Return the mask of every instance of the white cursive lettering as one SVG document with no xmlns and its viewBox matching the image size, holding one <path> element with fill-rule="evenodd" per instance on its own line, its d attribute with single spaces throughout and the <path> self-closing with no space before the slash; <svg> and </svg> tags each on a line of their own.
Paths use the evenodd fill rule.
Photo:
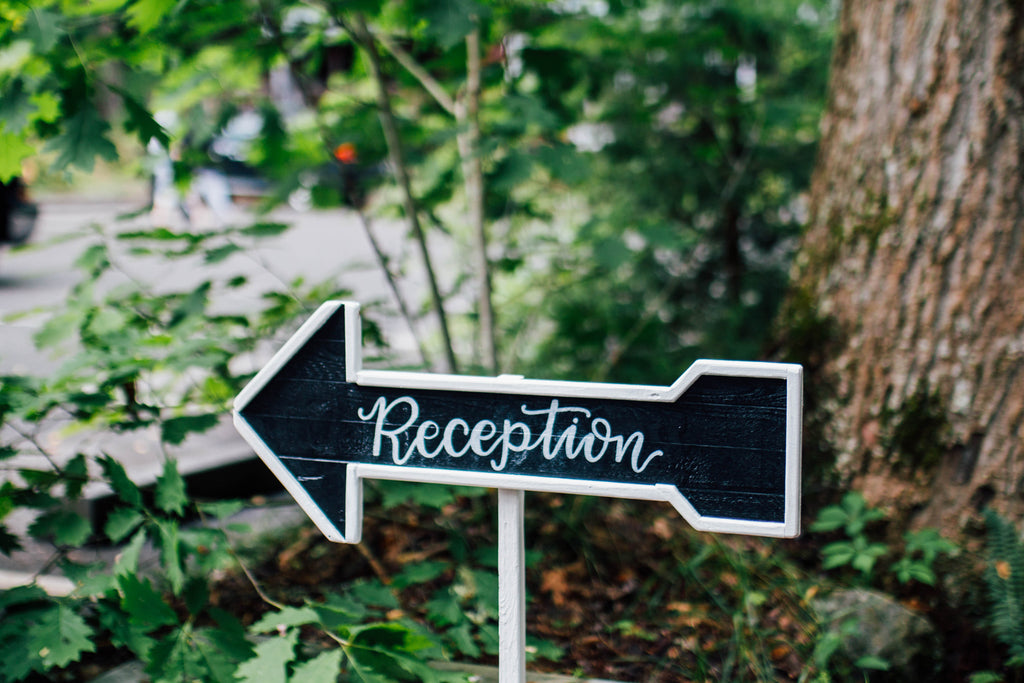
<svg viewBox="0 0 1024 683">
<path fill-rule="evenodd" d="M 642 473 L 654 459 L 664 454 L 662 450 L 654 450 L 644 456 L 644 433 L 637 430 L 627 436 L 615 434 L 610 422 L 602 417 L 593 417 L 590 409 L 572 406 L 560 407 L 558 399 L 552 399 L 548 408 L 532 409 L 523 404 L 519 408 L 524 417 L 543 417 L 545 426 L 535 434 L 527 422 L 504 419 L 500 429 L 494 421 L 485 418 L 472 425 L 462 417 L 452 417 L 443 427 L 435 420 L 419 421 L 420 407 L 411 396 L 403 396 L 390 401 L 384 396 L 377 398 L 370 410 L 358 409 L 356 414 L 361 421 L 374 423 L 373 456 L 386 455 L 395 465 L 406 465 L 415 455 L 431 461 L 443 453 L 451 458 L 460 458 L 469 453 L 488 459 L 490 467 L 497 472 L 505 471 L 513 454 L 528 454 L 514 459 L 514 464 L 520 464 L 529 453 L 539 449 L 540 454 L 546 461 L 561 457 L 572 461 L 582 454 L 586 463 L 598 463 L 609 453 L 614 453 L 615 463 L 622 463 L 629 453 L 628 464 L 634 473 Z M 404 435 L 406 443 L 403 451 L 401 439 Z M 459 448 L 455 442 L 457 438 L 462 442 Z"/>
</svg>

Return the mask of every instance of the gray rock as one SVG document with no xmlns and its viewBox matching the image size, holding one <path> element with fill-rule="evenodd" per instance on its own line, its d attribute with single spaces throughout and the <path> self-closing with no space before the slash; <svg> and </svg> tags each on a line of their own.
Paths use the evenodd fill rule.
<svg viewBox="0 0 1024 683">
<path fill-rule="evenodd" d="M 854 663 L 868 656 L 882 660 L 890 667 L 884 675 L 872 676 L 872 680 L 919 680 L 936 672 L 941 663 L 941 639 L 936 628 L 925 616 L 902 605 L 887 595 L 876 591 L 858 588 L 839 590 L 813 601 L 811 605 L 824 634 L 833 634 L 839 636 L 838 650 Z"/>
</svg>

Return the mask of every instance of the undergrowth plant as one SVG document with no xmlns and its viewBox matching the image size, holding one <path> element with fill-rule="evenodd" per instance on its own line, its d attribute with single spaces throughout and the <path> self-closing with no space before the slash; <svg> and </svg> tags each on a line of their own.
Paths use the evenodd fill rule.
<svg viewBox="0 0 1024 683">
<path fill-rule="evenodd" d="M 938 581 L 933 567 L 941 555 L 954 555 L 958 549 L 953 542 L 942 537 L 936 529 L 928 528 L 904 532 L 902 546 L 892 546 L 872 539 L 869 533 L 872 524 L 886 519 L 885 512 L 870 506 L 859 491 L 849 491 L 839 503 L 823 508 L 810 527 L 811 531 L 821 533 L 841 532 L 845 538 L 827 543 L 822 549 L 822 567 L 827 570 L 852 569 L 859 572 L 858 579 L 866 585 L 881 579 L 881 575 L 875 571 L 881 558 L 891 558 L 885 568 L 887 574 L 893 576 L 901 585 L 916 581 L 932 586 Z"/>
<path fill-rule="evenodd" d="M 0 681 L 21 681 L 36 673 L 57 681 L 75 676 L 66 669 L 92 655 L 107 662 L 138 658 L 153 682 L 194 680 L 219 682 L 336 681 L 340 671 L 363 681 L 461 680 L 461 676 L 433 671 L 425 662 L 448 655 L 441 638 L 402 613 L 390 588 L 374 578 L 320 602 L 291 607 L 272 600 L 253 579 L 253 588 L 271 612 L 247 628 L 212 597 L 213 579 L 226 567 L 252 578 L 229 539 L 230 516 L 241 504 L 189 497 L 173 453 L 190 435 L 207 431 L 228 414 L 230 402 L 251 375 L 262 340 L 279 338 L 323 300 L 346 294 L 333 283 L 282 282 L 270 293 L 251 292 L 247 276 L 234 274 L 188 282 L 165 276 L 157 287 L 140 274 L 179 261 L 210 266 L 241 258 L 258 260 L 257 242 L 284 234 L 286 226 L 271 222 L 200 232 L 175 232 L 164 228 L 116 233 L 94 227 L 81 236 L 88 242 L 76 264 L 82 277 L 60 309 L 52 312 L 36 336 L 37 345 L 63 360 L 49 377 L 7 376 L 0 383 L 0 414 L 4 427 L 0 457 L 0 552 L 10 555 L 29 543 L 51 548 L 44 572 L 62 572 L 75 586 L 69 595 L 54 598 L 33 582 L 0 594 Z M 149 487 L 132 480 L 122 464 L 104 449 L 105 439 L 115 434 L 152 435 L 159 444 L 160 473 Z M 118 502 L 101 525 L 75 507 L 88 487 L 109 488 Z M 114 564 L 82 562 L 80 549 L 94 540 L 121 546 Z M 260 304 L 227 313 L 226 301 L 241 291 Z M 27 514 L 33 521 L 21 530 L 12 521 Z M 371 341 L 380 337 L 372 324 L 365 325 Z M 463 630 L 446 640 L 458 643 Z"/>
<path fill-rule="evenodd" d="M 1009 656 L 1006 666 L 1017 669 L 1024 668 L 1024 545 L 1017 526 L 991 509 L 986 511 L 987 539 L 986 565 L 984 579 L 990 604 L 990 627 L 993 634 L 1007 649 Z"/>
</svg>

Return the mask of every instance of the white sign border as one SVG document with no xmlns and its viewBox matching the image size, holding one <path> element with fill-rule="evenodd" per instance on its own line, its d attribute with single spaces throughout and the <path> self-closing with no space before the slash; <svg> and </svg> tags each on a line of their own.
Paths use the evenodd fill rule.
<svg viewBox="0 0 1024 683">
<path fill-rule="evenodd" d="M 669 502 L 696 530 L 786 538 L 800 535 L 802 408 L 802 366 L 795 364 L 740 361 L 697 360 L 669 387 L 523 379 L 519 376 L 481 377 L 362 369 L 359 303 L 343 301 L 329 301 L 322 304 L 235 398 L 233 409 L 234 426 L 322 532 L 332 542 L 359 543 L 362 536 L 363 478 L 464 485 Z M 769 522 L 701 516 L 673 485 L 589 481 L 566 478 L 357 463 L 347 463 L 344 531 L 338 529 L 240 413 L 340 307 L 345 307 L 345 344 L 347 380 L 364 387 L 398 388 L 599 399 L 674 402 L 702 375 L 778 378 L 786 381 L 787 401 L 785 473 L 785 506 L 783 522 Z"/>
</svg>

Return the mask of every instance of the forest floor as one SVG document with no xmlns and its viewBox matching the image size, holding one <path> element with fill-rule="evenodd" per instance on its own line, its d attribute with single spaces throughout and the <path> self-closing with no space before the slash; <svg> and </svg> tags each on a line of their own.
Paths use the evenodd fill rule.
<svg viewBox="0 0 1024 683">
<path fill-rule="evenodd" d="M 811 605 L 816 597 L 848 583 L 820 571 L 820 534 L 807 534 L 793 541 L 696 532 L 668 505 L 587 497 L 527 493 L 527 652 L 531 671 L 629 683 L 659 683 L 697 681 L 861 681 L 870 679 L 822 648 L 823 636 Z M 261 522 L 238 546 L 242 565 L 216 576 L 210 599 L 249 626 L 280 603 L 293 606 L 322 601 L 360 582 L 382 582 L 390 588 L 399 605 L 388 618 L 411 618 L 441 635 L 453 662 L 496 666 L 497 550 L 496 498 L 493 493 L 451 497 L 446 488 L 418 486 L 384 493 L 368 488 L 362 544 L 332 544 L 288 501 L 285 515 L 279 502 L 255 500 Z M 993 652 L 978 635 L 974 616 L 955 609 L 938 589 L 918 584 L 894 597 L 940 626 L 945 646 L 953 655 L 934 681 L 968 681 L 972 672 L 992 668 Z M 118 664 L 115 653 L 100 651 L 62 680 L 88 680 Z"/>
<path fill-rule="evenodd" d="M 527 627 L 533 670 L 627 682 L 707 680 L 796 680 L 805 669 L 816 636 L 807 601 L 818 591 L 814 580 L 785 558 L 797 551 L 799 542 L 695 533 L 670 506 L 605 499 L 527 493 Z M 368 504 L 361 545 L 329 544 L 310 523 L 293 533 L 271 535 L 252 557 L 247 573 L 231 573 L 219 583 L 217 599 L 245 622 L 252 622 L 270 608 L 251 586 L 253 578 L 267 596 L 290 605 L 318 599 L 352 582 L 373 577 L 395 587 L 404 613 L 438 628 L 438 604 L 450 599 L 484 622 L 490 600 L 496 613 L 496 505 L 493 495 L 454 501 L 438 509 L 410 503 L 384 509 Z M 480 652 L 455 652 L 452 658 L 486 664 L 498 663 L 485 628 L 474 636 Z M 428 580 L 408 585 L 402 577 L 414 567 L 437 567 Z"/>
</svg>

